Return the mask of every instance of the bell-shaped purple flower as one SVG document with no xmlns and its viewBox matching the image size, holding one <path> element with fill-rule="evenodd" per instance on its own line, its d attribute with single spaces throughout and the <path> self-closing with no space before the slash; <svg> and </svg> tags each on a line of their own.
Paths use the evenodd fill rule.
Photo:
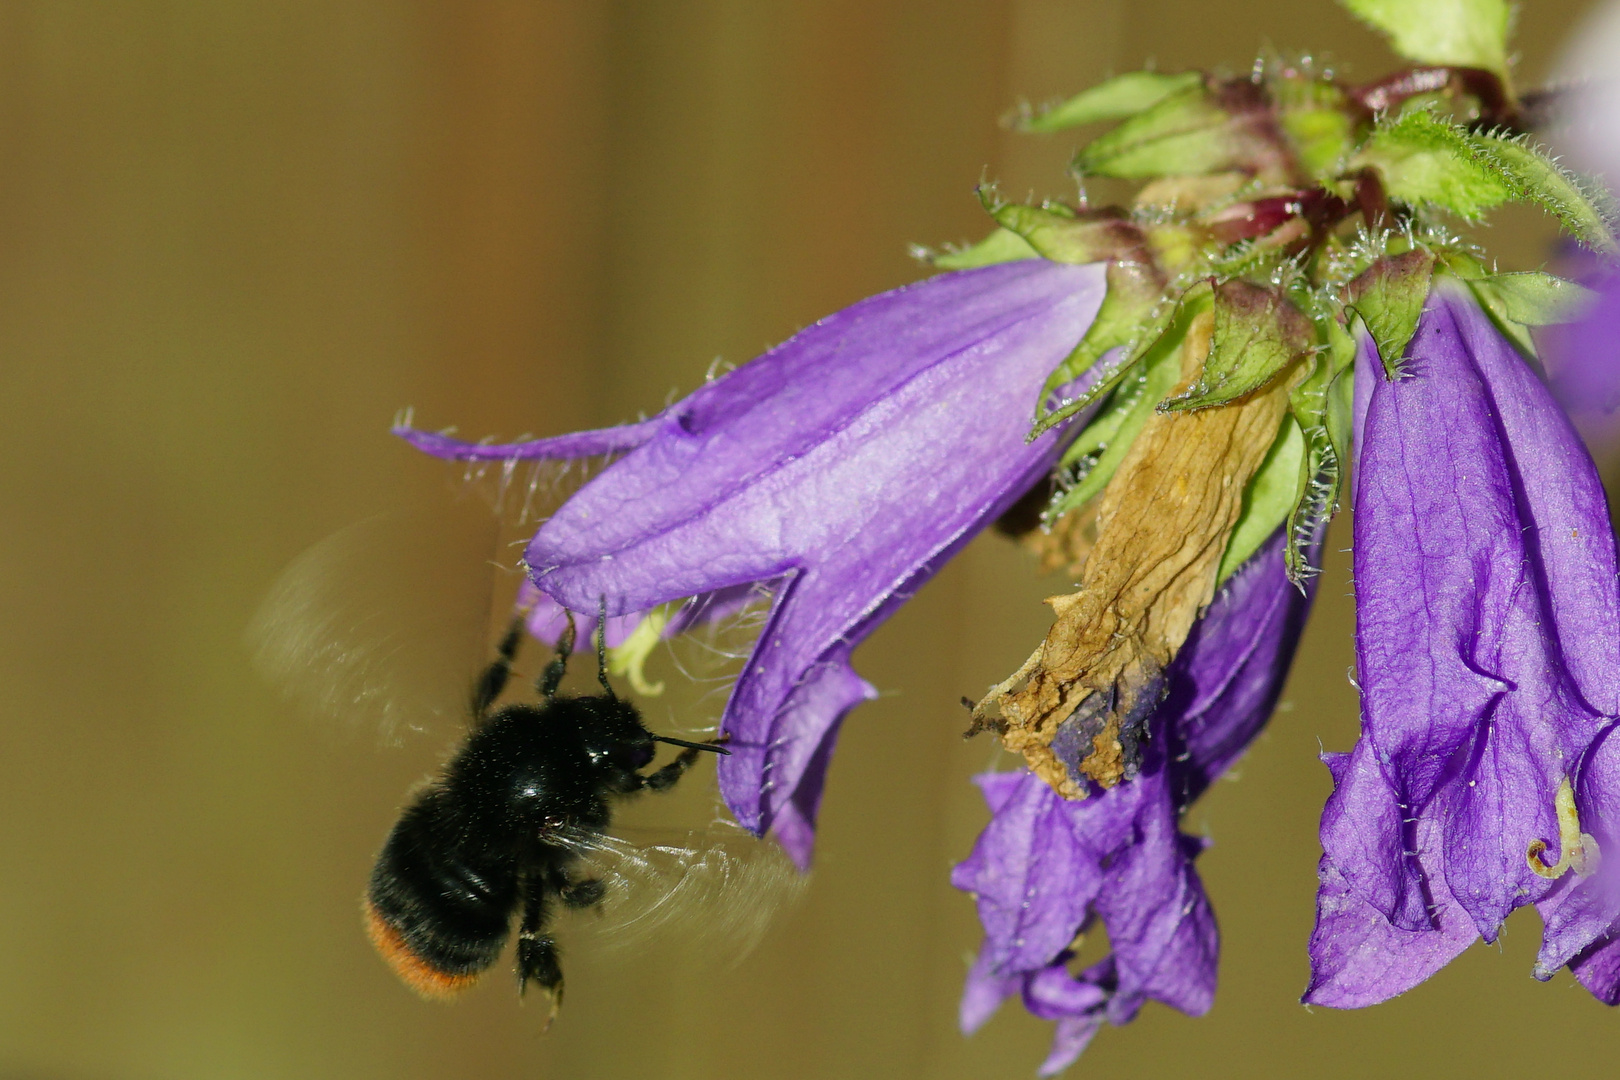
<svg viewBox="0 0 1620 1080">
<path fill-rule="evenodd" d="M 624 427 L 505 446 L 479 446 L 411 430 L 401 434 L 426 452 L 457 459 L 500 460 L 624 454 L 563 505 L 537 532 L 524 557 L 535 585 L 570 610 L 619 615 L 768 582 L 775 598 L 763 631 L 734 688 L 720 723 L 731 755 L 719 762 L 722 795 L 741 824 L 757 832 L 772 831 L 801 866 L 809 861 L 814 821 L 833 740 L 844 713 L 875 692 L 850 667 L 850 651 L 958 549 L 1050 471 L 1063 444 L 1061 431 L 1026 444 L 1031 407 L 1043 382 L 1089 327 L 1103 296 L 1103 268 L 1028 260 L 943 275 L 866 300 L 816 324 L 750 363 L 706 385 L 653 419 Z"/>
<path fill-rule="evenodd" d="M 1177 825 L 1185 810 L 1246 748 L 1271 715 L 1311 600 L 1288 582 L 1280 531 L 1225 585 L 1167 670 L 1169 693 L 1150 720 L 1142 768 L 1135 778 L 1077 801 L 1067 801 L 1027 770 L 978 777 L 993 816 L 969 858 L 955 868 L 952 884 L 974 894 L 986 938 L 963 995 L 960 1023 L 968 1033 L 982 1025 L 1005 997 L 1020 992 L 1030 1013 L 1057 1022 L 1053 1046 L 1040 1074 L 1054 1075 L 1073 1063 L 1105 1020 L 1118 1026 L 1131 1020 L 1149 997 L 1196 1016 L 1208 1010 L 1214 997 L 1218 943 L 1215 919 L 1193 864 L 1207 841 L 1182 834 Z M 1079 973 L 1070 972 L 1078 937 L 1100 919 L 1113 953 Z"/>
<path fill-rule="evenodd" d="M 1569 964 L 1600 999 L 1613 1001 L 1620 987 L 1616 893 L 1598 855 L 1620 856 L 1620 749 L 1612 744 L 1620 700 L 1620 606 L 1613 535 L 1596 471 L 1578 436 L 1541 381 L 1462 289 L 1442 284 L 1431 294 L 1397 379 L 1389 379 L 1368 347 L 1358 363 L 1359 457 L 1355 495 L 1354 556 L 1362 735 L 1352 752 L 1326 758 L 1336 786 L 1324 812 L 1317 926 L 1311 942 L 1313 976 L 1305 1001 L 1348 1008 L 1382 1001 L 1422 981 L 1482 935 L 1489 942 L 1512 909 L 1536 902 L 1547 924 L 1537 977 Z"/>
</svg>

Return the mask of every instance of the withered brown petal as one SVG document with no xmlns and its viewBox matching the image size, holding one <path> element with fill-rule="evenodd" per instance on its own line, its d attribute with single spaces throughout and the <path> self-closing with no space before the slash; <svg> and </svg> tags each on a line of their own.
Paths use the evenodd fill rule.
<svg viewBox="0 0 1620 1080">
<path fill-rule="evenodd" d="M 1224 405 L 1189 413 L 1156 413 L 1146 424 L 1099 502 L 1097 539 L 1084 564 L 1077 591 L 1048 599 L 1057 619 L 1042 643 L 1015 675 L 992 689 L 975 709 L 976 726 L 995 728 L 1006 747 L 1023 755 L 1032 769 L 1065 798 L 1084 798 L 1087 778 L 1107 788 L 1134 774 L 1140 730 L 1162 694 L 1162 674 L 1212 596 L 1222 552 L 1241 511 L 1243 491 L 1276 436 L 1298 368 L 1297 363 L 1255 393 Z M 1195 321 L 1183 348 L 1181 393 L 1197 379 L 1212 342 L 1213 318 L 1206 312 Z"/>
</svg>

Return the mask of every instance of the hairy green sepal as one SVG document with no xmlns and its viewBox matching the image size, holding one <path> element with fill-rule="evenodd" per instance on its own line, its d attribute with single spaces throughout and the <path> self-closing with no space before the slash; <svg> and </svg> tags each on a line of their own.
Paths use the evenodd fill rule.
<svg viewBox="0 0 1620 1080">
<path fill-rule="evenodd" d="M 1213 286 L 1214 326 L 1212 345 L 1198 380 L 1182 394 L 1159 404 L 1162 411 L 1188 411 L 1225 404 L 1263 387 L 1314 343 L 1313 327 L 1279 288 L 1235 279 Z"/>
<path fill-rule="evenodd" d="M 1080 343 L 1048 377 L 1040 395 L 1035 422 L 1029 437 L 1034 438 L 1093 404 L 1115 388 L 1134 364 L 1143 357 L 1166 332 L 1179 307 L 1163 297 L 1163 285 L 1152 268 L 1137 262 L 1110 262 L 1106 271 L 1106 293 L 1097 314 Z M 1093 381 L 1087 390 L 1048 409 L 1047 402 L 1056 391 L 1088 371 L 1102 356 L 1117 348 L 1121 353 L 1111 369 Z"/>
<path fill-rule="evenodd" d="M 1612 254 L 1617 250 L 1610 228 L 1613 207 L 1598 187 L 1567 171 L 1522 137 L 1496 133 L 1476 133 L 1444 120 L 1420 107 L 1381 124 L 1351 159 L 1351 167 L 1377 167 L 1389 196 L 1414 205 L 1430 204 L 1470 221 L 1480 220 L 1484 212 L 1511 200 L 1535 204 L 1554 216 L 1565 230 L 1591 249 Z"/>
<path fill-rule="evenodd" d="M 967 248 L 936 254 L 922 252 L 933 267 L 943 270 L 962 270 L 1040 257 L 1038 252 L 1025 240 L 1015 232 L 1006 229 L 998 228 L 987 237 Z"/>
<path fill-rule="evenodd" d="M 1427 299 L 1435 262 L 1435 256 L 1421 247 L 1401 254 L 1381 257 L 1346 287 L 1347 308 L 1360 317 L 1374 341 L 1387 376 L 1392 379 L 1399 377 L 1401 364 Z"/>
<path fill-rule="evenodd" d="M 1172 94 L 1082 148 L 1073 160 L 1073 170 L 1082 175 L 1140 179 L 1171 175 L 1199 175 L 1226 170 L 1242 163 L 1248 144 L 1234 129 L 1233 118 L 1201 81 Z"/>
<path fill-rule="evenodd" d="M 1180 374 L 1180 348 L 1194 315 L 1205 307 L 1196 301 L 1183 306 L 1171 329 L 1161 336 L 1129 377 L 1122 380 L 1106 407 L 1085 429 L 1066 452 L 1060 464 L 1060 474 L 1073 478 L 1073 485 L 1060 494 L 1046 513 L 1046 519 L 1051 522 L 1100 494 L 1119 467 L 1131 445 L 1160 400 L 1176 385 Z"/>
</svg>

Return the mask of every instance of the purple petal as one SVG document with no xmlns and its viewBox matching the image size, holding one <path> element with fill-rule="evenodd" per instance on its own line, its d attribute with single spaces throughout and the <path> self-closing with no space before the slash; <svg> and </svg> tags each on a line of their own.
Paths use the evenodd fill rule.
<svg viewBox="0 0 1620 1080">
<path fill-rule="evenodd" d="M 1601 940 L 1569 965 L 1579 982 L 1603 1003 L 1611 1006 L 1620 1005 L 1620 933 Z"/>
<path fill-rule="evenodd" d="M 1373 905 L 1351 888 L 1345 875 L 1325 856 L 1320 863 L 1317 917 L 1309 948 L 1312 965 L 1311 981 L 1303 997 L 1305 1003 L 1341 1008 L 1363 1007 L 1394 997 L 1428 978 L 1476 940 L 1479 933 L 1469 916 L 1452 898 L 1438 872 L 1438 831 L 1433 822 L 1425 822 L 1413 833 L 1414 858 L 1431 872 L 1428 881 L 1432 906 L 1417 929 L 1396 927 Z M 1336 800 L 1359 773 L 1368 775 L 1367 787 L 1382 783 L 1377 766 L 1360 746 L 1355 753 L 1322 755 L 1334 778 Z"/>
<path fill-rule="evenodd" d="M 1021 976 L 1004 977 L 996 975 L 987 950 L 982 950 L 967 976 L 959 1011 L 959 1023 L 963 1034 L 972 1034 L 987 1022 L 1005 999 L 1020 990 L 1023 980 Z"/>
<path fill-rule="evenodd" d="M 564 606 L 526 581 L 520 587 L 516 603 L 517 610 L 525 612 L 525 624 L 530 635 L 540 642 L 555 647 L 567 625 L 568 613 Z M 645 612 L 633 612 L 607 618 L 606 644 L 610 649 L 621 645 L 635 630 L 645 616 Z M 575 612 L 573 616 L 577 642 L 591 642 L 596 632 L 597 613 Z"/>
<path fill-rule="evenodd" d="M 1592 306 L 1578 322 L 1549 328 L 1544 336 L 1554 391 L 1559 401 L 1576 416 L 1596 418 L 1613 414 L 1620 405 L 1620 274 L 1608 267 L 1586 283 L 1599 294 Z"/>
<path fill-rule="evenodd" d="M 863 302 L 812 327 L 751 363 L 701 389 L 657 419 L 657 433 L 581 489 L 536 535 L 525 556 L 537 585 L 571 608 L 592 607 L 605 594 L 611 613 L 644 609 L 671 599 L 781 579 L 770 618 L 721 720 L 733 755 L 721 762 L 722 789 L 739 822 L 759 832 L 791 819 L 800 857 L 806 857 L 826 749 L 844 712 L 872 691 L 848 669 L 848 651 L 947 557 L 1048 471 L 1062 445 L 1055 434 L 1024 444 L 1031 402 L 1045 377 L 1085 331 L 1101 299 L 1102 269 L 1029 261 L 940 276 Z"/>
<path fill-rule="evenodd" d="M 1595 944 L 1620 933 L 1620 723 L 1612 723 L 1589 747 L 1581 764 L 1574 788 L 1577 811 L 1582 829 L 1596 840 L 1600 861 L 1588 880 L 1575 882 L 1567 878 L 1559 884 L 1567 885 L 1537 904 L 1544 921 L 1543 943 L 1534 973 L 1545 980 L 1580 954 L 1588 954 Z"/>
<path fill-rule="evenodd" d="M 1102 1017 L 1096 1013 L 1064 1018 L 1057 1023 L 1052 1044 L 1048 1056 L 1039 1067 L 1037 1075 L 1044 1078 L 1058 1076 L 1078 1059 L 1102 1025 Z"/>
<path fill-rule="evenodd" d="M 395 426 L 394 433 L 422 452 L 445 459 L 471 461 L 507 461 L 525 459 L 563 460 L 625 452 L 641 446 L 655 435 L 660 425 L 659 417 L 637 423 L 509 444 L 471 443 L 438 433 L 427 432 L 404 425 Z"/>
<path fill-rule="evenodd" d="M 1324 820 L 1324 846 L 1351 888 L 1398 927 L 1415 931 L 1427 923 L 1424 873 L 1411 855 L 1414 818 L 1433 811 L 1446 818 L 1445 861 L 1451 891 L 1488 936 L 1512 908 L 1547 891 L 1523 860 L 1530 841 L 1557 833 L 1552 810 L 1557 783 L 1595 730 L 1597 710 L 1612 711 L 1620 697 L 1620 633 L 1616 633 L 1613 544 L 1591 460 L 1544 388 L 1469 299 L 1437 290 L 1409 347 L 1406 379 L 1373 378 L 1364 426 L 1355 528 L 1359 668 L 1363 693 L 1364 736 L 1376 757 L 1383 786 L 1366 770 L 1338 792 Z"/>
<path fill-rule="evenodd" d="M 997 973 L 1024 972 L 1042 969 L 1071 943 L 1104 878 L 1098 853 L 1089 849 L 1071 826 L 1071 805 L 1092 811 L 1076 817 L 1104 836 L 1123 831 L 1110 817 L 1121 801 L 1102 798 L 1072 804 L 1062 799 L 1045 783 L 1027 771 L 1009 774 L 1016 778 L 1013 792 L 997 810 L 968 859 L 953 869 L 952 884 L 975 895 L 979 917 L 986 934 L 983 952 Z M 990 776 L 977 779 L 988 794 Z"/>
<path fill-rule="evenodd" d="M 1428 977 L 1478 935 L 1490 940 L 1511 909 L 1540 900 L 1549 927 L 1537 973 L 1543 975 L 1603 934 L 1612 920 L 1591 886 L 1570 876 L 1555 883 L 1526 864 L 1532 842 L 1560 851 L 1554 798 L 1620 705 L 1620 611 L 1612 532 L 1592 461 L 1548 391 L 1463 291 L 1441 284 L 1429 298 L 1400 380 L 1384 379 L 1375 356 L 1358 371 L 1357 400 L 1365 399 L 1355 506 L 1358 670 L 1363 694 L 1363 734 L 1351 756 L 1332 759 L 1336 786 L 1322 817 L 1323 852 L 1310 1001 L 1351 1007 L 1385 999 Z M 1613 767 L 1593 757 L 1584 768 L 1590 790 L 1576 799 L 1584 821 L 1604 816 Z"/>
<path fill-rule="evenodd" d="M 1275 706 L 1314 595 L 1314 579 L 1304 593 L 1288 584 L 1283 559 L 1284 534 L 1278 531 L 1231 578 L 1190 633 L 1167 676 L 1167 696 L 1159 709 L 1173 720 L 1167 725 L 1172 743 L 1171 775 L 1180 810 L 1189 805 L 1243 753 L 1269 718 Z"/>
</svg>

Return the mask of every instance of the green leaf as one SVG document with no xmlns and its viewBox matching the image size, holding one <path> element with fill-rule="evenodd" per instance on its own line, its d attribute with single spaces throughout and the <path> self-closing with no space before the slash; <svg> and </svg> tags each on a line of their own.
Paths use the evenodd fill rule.
<svg viewBox="0 0 1620 1080">
<path fill-rule="evenodd" d="M 1304 436 L 1297 422 L 1289 415 L 1285 415 L 1275 441 L 1245 491 L 1240 516 L 1230 536 L 1217 573 L 1217 587 L 1246 562 L 1285 520 L 1296 503 L 1299 476 L 1306 449 Z"/>
<path fill-rule="evenodd" d="M 1185 331 L 1179 334 L 1167 334 L 1155 345 L 1116 390 L 1108 408 L 1089 425 L 1065 455 L 1063 462 L 1076 476 L 1076 482 L 1055 501 L 1046 516 L 1049 522 L 1083 505 L 1106 487 L 1159 400 L 1176 385 L 1180 372 L 1180 347 Z"/>
<path fill-rule="evenodd" d="M 1011 230 L 998 228 L 984 239 L 965 249 L 935 254 L 924 251 L 922 255 L 936 268 L 943 270 L 962 270 L 1039 257 L 1038 253 L 1027 241 Z"/>
<path fill-rule="evenodd" d="M 1042 390 L 1030 439 L 1076 414 L 1110 392 L 1136 361 L 1166 332 L 1178 310 L 1178 304 L 1165 300 L 1162 283 L 1150 268 L 1136 262 L 1111 262 L 1106 270 L 1107 291 L 1098 312 L 1081 342 L 1049 376 Z M 1053 393 L 1089 370 L 1102 356 L 1115 348 L 1124 351 L 1111 370 L 1076 398 L 1067 399 L 1048 412 L 1046 403 Z"/>
<path fill-rule="evenodd" d="M 1538 205 L 1556 218 L 1564 229 L 1584 245 L 1594 250 L 1610 254 L 1620 253 L 1612 234 L 1613 209 L 1610 201 L 1595 183 L 1585 181 L 1561 167 L 1543 152 L 1520 137 L 1470 133 L 1466 138 L 1478 161 L 1494 171 L 1505 183 L 1513 198 Z"/>
<path fill-rule="evenodd" d="M 1313 344 L 1312 324 L 1279 289 L 1236 280 L 1214 286 L 1214 332 L 1211 348 L 1199 378 L 1186 392 L 1159 404 L 1162 411 L 1187 411 L 1225 404 L 1264 386 Z"/>
<path fill-rule="evenodd" d="M 1347 307 L 1359 315 L 1374 340 L 1387 375 L 1392 379 L 1398 377 L 1400 362 L 1413 335 L 1429 293 L 1435 258 L 1429 251 L 1417 248 L 1398 255 L 1381 257 L 1346 287 Z"/>
<path fill-rule="evenodd" d="M 986 209 L 1002 228 L 1018 235 L 1038 254 L 1052 261 L 1077 264 L 1093 263 L 1132 254 L 1145 258 L 1142 234 L 1130 222 L 1117 215 L 1096 214 L 1076 216 L 1049 208 L 1000 202 L 988 189 L 981 188 L 980 195 Z"/>
<path fill-rule="evenodd" d="M 1418 63 L 1485 68 L 1507 78 L 1507 42 L 1511 19 L 1510 5 L 1504 0 L 1339 0 L 1353 15 L 1389 37 L 1395 52 Z"/>
<path fill-rule="evenodd" d="M 1203 81 L 1200 72 L 1189 72 L 1171 75 L 1148 71 L 1138 71 L 1119 75 L 1072 97 L 1032 117 L 1022 118 L 1016 125 L 1018 130 L 1033 132 L 1051 132 L 1085 124 L 1122 119 L 1144 111 L 1171 94 L 1189 89 Z"/>
</svg>

